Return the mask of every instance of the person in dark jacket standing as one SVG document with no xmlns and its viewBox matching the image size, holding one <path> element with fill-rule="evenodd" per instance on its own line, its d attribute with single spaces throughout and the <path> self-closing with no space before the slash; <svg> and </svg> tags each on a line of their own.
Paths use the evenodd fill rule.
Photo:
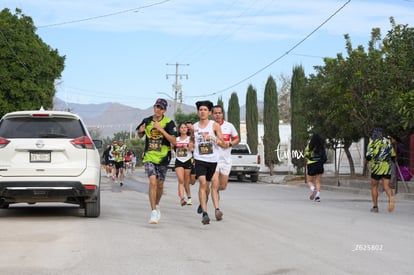
<svg viewBox="0 0 414 275">
<path fill-rule="evenodd" d="M 324 140 L 317 134 L 313 134 L 308 145 L 305 150 L 305 155 L 304 155 L 307 160 L 307 182 L 309 187 L 311 191 L 310 200 L 313 200 L 320 203 L 320 186 L 322 174 L 324 173 L 324 164 L 327 159 L 327 157 L 324 144 Z"/>
<path fill-rule="evenodd" d="M 387 195 L 389 200 L 388 207 L 388 212 L 392 212 L 394 209 L 395 198 L 394 198 L 392 190 L 390 187 L 392 161 L 395 160 L 396 154 L 392 145 L 391 140 L 384 136 L 383 135 L 383 128 L 374 128 L 370 139 L 368 144 L 366 156 L 366 160 L 369 161 L 371 170 L 371 191 L 373 206 L 370 211 L 376 213 L 379 211 L 378 206 L 378 189 L 379 181 L 383 181 L 382 182 L 383 189 Z"/>
</svg>

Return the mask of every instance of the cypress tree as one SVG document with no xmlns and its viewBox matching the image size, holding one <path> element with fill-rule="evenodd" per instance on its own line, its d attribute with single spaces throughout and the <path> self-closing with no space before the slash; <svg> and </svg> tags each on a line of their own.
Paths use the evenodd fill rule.
<svg viewBox="0 0 414 275">
<path fill-rule="evenodd" d="M 246 96 L 246 129 L 247 143 L 251 149 L 253 154 L 258 154 L 258 116 L 257 93 L 256 89 L 251 85 L 249 85 Z M 238 134 L 241 135 L 241 133 Z"/>
<path fill-rule="evenodd" d="M 226 116 L 225 115 L 224 107 L 224 103 L 222 99 L 222 97 L 219 97 L 217 101 L 217 105 L 222 107 L 223 109 L 223 118 L 225 121 Z"/>
<path fill-rule="evenodd" d="M 278 96 L 275 81 L 272 76 L 269 76 L 265 86 L 264 97 L 264 113 L 263 115 L 264 135 L 263 139 L 265 164 L 269 167 L 270 175 L 273 175 L 273 171 L 274 165 L 279 163 L 276 151 L 280 143 L 279 126 Z"/>
<path fill-rule="evenodd" d="M 292 164 L 296 167 L 297 173 L 302 173 L 305 164 L 301 153 L 304 152 L 308 138 L 306 122 L 305 118 L 304 101 L 306 89 L 306 79 L 304 70 L 302 66 L 296 66 L 293 68 L 290 93 L 291 103 L 291 150 Z"/>
<path fill-rule="evenodd" d="M 233 92 L 229 100 L 228 115 L 228 121 L 232 123 L 236 129 L 239 134 L 240 132 L 240 109 L 238 97 L 236 92 Z"/>
</svg>

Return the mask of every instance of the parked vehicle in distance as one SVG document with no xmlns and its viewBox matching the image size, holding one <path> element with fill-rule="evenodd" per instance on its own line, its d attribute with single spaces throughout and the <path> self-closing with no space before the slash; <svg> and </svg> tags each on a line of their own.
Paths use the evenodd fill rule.
<svg viewBox="0 0 414 275">
<path fill-rule="evenodd" d="M 97 148 L 102 147 L 102 141 L 93 141 L 86 127 L 79 116 L 70 112 L 58 111 L 45 111 L 42 107 L 40 110 L 30 111 L 19 111 L 6 114 L 0 119 L 0 208 L 8 208 L 10 204 L 23 203 L 61 202 L 79 205 L 84 211 L 85 217 L 98 217 L 100 213 L 100 158 Z"/>
<path fill-rule="evenodd" d="M 244 143 L 240 143 L 232 147 L 231 151 L 232 157 L 232 166 L 230 174 L 230 177 L 235 176 L 237 177 L 238 181 L 243 181 L 246 176 L 247 175 L 252 182 L 257 182 L 259 174 L 260 166 L 260 155 L 252 154 L 248 144 Z"/>
</svg>

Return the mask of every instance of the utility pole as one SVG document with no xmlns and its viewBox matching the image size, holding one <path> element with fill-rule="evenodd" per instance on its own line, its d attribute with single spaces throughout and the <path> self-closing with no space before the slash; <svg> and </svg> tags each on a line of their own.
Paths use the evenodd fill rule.
<svg viewBox="0 0 414 275">
<path fill-rule="evenodd" d="M 175 82 L 172 86 L 174 91 L 174 115 L 177 111 L 177 101 L 179 98 L 180 102 L 180 109 L 182 112 L 182 106 L 183 98 L 182 91 L 182 87 L 179 81 L 179 79 L 182 79 L 183 77 L 187 77 L 185 78 L 188 79 L 188 74 L 179 74 L 178 70 L 179 66 L 189 66 L 189 64 L 178 64 L 180 63 L 171 64 L 167 63 L 166 65 L 168 66 L 171 65 L 175 65 L 176 69 L 176 70 L 175 74 L 166 74 L 166 76 L 167 80 L 169 76 L 174 76 L 175 78 Z"/>
</svg>

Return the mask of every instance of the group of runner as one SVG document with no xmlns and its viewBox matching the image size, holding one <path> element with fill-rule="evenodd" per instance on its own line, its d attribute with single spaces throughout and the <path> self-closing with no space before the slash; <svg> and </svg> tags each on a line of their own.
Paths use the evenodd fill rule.
<svg viewBox="0 0 414 275">
<path fill-rule="evenodd" d="M 159 204 L 163 193 L 163 187 L 172 148 L 174 148 L 176 156 L 175 168 L 178 181 L 178 192 L 179 202 L 181 206 L 192 204 L 189 185 L 195 182 L 191 175 L 192 168 L 199 183 L 198 195 L 200 204 L 196 212 L 202 215 L 201 223 L 209 225 L 210 221 L 207 211 L 207 203 L 210 191 L 213 203 L 216 220 L 222 220 L 223 214 L 219 206 L 219 191 L 226 189 L 231 166 L 231 147 L 239 143 L 239 136 L 234 126 L 223 119 L 223 107 L 214 105 L 211 101 L 198 101 L 196 104 L 199 121 L 193 123 L 181 123 L 177 131 L 174 121 L 165 115 L 168 104 L 165 99 L 158 98 L 153 106 L 154 114 L 144 119 L 137 128 L 139 138 L 145 138 L 145 144 L 143 161 L 146 173 L 149 179 L 149 198 L 151 210 L 149 224 L 157 224 L 161 216 Z M 214 120 L 209 119 L 212 114 Z M 187 199 L 183 194 L 187 193 Z"/>
<path fill-rule="evenodd" d="M 117 140 L 113 140 L 111 144 L 106 145 L 106 147 L 103 153 L 102 157 L 104 161 L 106 175 L 109 179 L 110 176 L 112 180 L 115 184 L 119 184 L 122 188 L 125 177 L 125 171 L 132 173 L 134 171 L 136 164 L 136 158 L 135 154 L 132 150 L 128 150 L 122 139 Z"/>
</svg>

